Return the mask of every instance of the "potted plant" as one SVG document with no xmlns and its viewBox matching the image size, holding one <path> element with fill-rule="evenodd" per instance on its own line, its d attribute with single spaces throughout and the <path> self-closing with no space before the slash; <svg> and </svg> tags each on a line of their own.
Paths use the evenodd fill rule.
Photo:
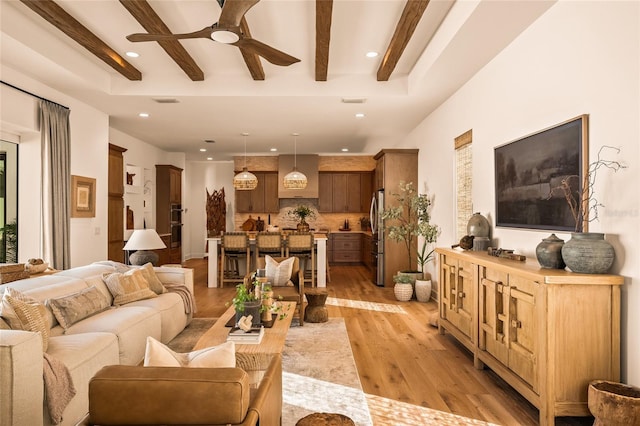
<svg viewBox="0 0 640 426">
<path fill-rule="evenodd" d="M 413 281 L 417 278 L 422 278 L 425 264 L 432 260 L 434 251 L 432 247 L 440 233 L 439 227 L 430 223 L 430 210 L 433 200 L 426 194 L 419 194 L 415 189 L 412 182 L 399 182 L 400 193 L 390 194 L 395 197 L 397 204 L 393 207 L 386 209 L 382 212 L 382 217 L 385 222 L 384 229 L 391 240 L 402 243 L 407 253 L 407 268 L 398 272 L 402 274 L 410 274 L 414 276 Z M 422 240 L 422 246 L 418 252 L 416 243 L 419 236 Z M 420 269 L 416 269 L 413 265 L 417 265 Z"/>
<path fill-rule="evenodd" d="M 298 221 L 297 230 L 303 232 L 309 232 L 309 226 L 306 221 L 306 217 L 311 219 L 315 218 L 315 213 L 309 206 L 300 204 L 296 207 L 288 211 L 287 215 L 294 218 Z"/>
<path fill-rule="evenodd" d="M 627 167 L 617 161 L 603 159 L 601 156 L 604 149 L 611 149 L 619 153 L 620 149 L 609 146 L 602 146 L 598 152 L 597 159 L 590 164 L 584 175 L 581 189 L 578 184 L 580 180 L 579 176 L 571 175 L 563 178 L 560 185 L 552 188 L 548 197 L 560 196 L 565 198 L 575 223 L 575 232 L 571 234 L 571 240 L 562 246 L 561 251 L 564 262 L 573 272 L 588 273 L 606 273 L 614 262 L 615 253 L 612 245 L 604 239 L 604 233 L 588 232 L 588 223 L 598 219 L 599 208 L 604 207 L 595 196 L 595 184 L 598 170 L 604 167 L 616 172 Z"/>
<path fill-rule="evenodd" d="M 259 289 L 257 278 L 254 273 L 250 280 L 246 280 L 236 286 L 236 294 L 230 303 L 233 305 L 236 312 L 236 325 L 242 316 L 252 316 L 252 326 L 259 326 L 261 321 L 261 314 L 264 309 Z"/>
<path fill-rule="evenodd" d="M 360 226 L 362 231 L 367 231 L 371 230 L 371 223 L 369 218 L 367 217 L 360 217 L 359 220 Z"/>
<path fill-rule="evenodd" d="M 413 293 L 413 277 L 409 275 L 401 273 L 394 275 L 393 280 L 395 284 L 394 287 L 394 295 L 398 301 L 408 301 L 412 299 Z"/>
</svg>

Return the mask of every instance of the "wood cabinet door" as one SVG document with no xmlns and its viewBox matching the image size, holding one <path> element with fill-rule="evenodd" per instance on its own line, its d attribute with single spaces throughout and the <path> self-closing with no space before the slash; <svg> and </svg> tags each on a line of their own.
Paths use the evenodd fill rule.
<svg viewBox="0 0 640 426">
<path fill-rule="evenodd" d="M 265 212 L 265 179 L 263 173 L 256 173 L 256 177 L 258 178 L 258 182 L 255 189 L 247 192 L 251 192 L 251 211 L 256 212 Z"/>
<path fill-rule="evenodd" d="M 348 196 L 347 177 L 347 173 L 332 173 L 333 199 L 333 212 L 337 213 L 348 212 Z"/>
<path fill-rule="evenodd" d="M 506 273 L 494 271 L 485 267 L 480 267 L 479 276 L 479 349 L 488 352 L 505 365 L 508 363 L 508 352 L 509 326 L 508 324 L 509 304 L 508 278 Z"/>
<path fill-rule="evenodd" d="M 124 245 L 124 200 L 120 197 L 114 197 L 110 196 L 108 200 L 108 260 L 120 262 L 124 262 L 124 253 L 123 249 Z"/>
<path fill-rule="evenodd" d="M 333 174 L 324 172 L 319 174 L 319 187 L 318 210 L 320 212 L 333 212 Z"/>
<path fill-rule="evenodd" d="M 118 195 L 122 196 L 124 193 L 124 177 L 123 179 L 124 161 L 123 156 L 121 151 L 111 149 L 109 150 L 108 165 L 108 195 Z"/>
<path fill-rule="evenodd" d="M 509 354 L 508 367 L 537 390 L 538 388 L 536 369 L 539 343 L 536 338 L 537 329 L 536 312 L 536 301 L 539 288 L 538 283 L 517 276 L 509 275 Z"/>
<path fill-rule="evenodd" d="M 169 169 L 169 187 L 170 195 L 169 193 L 170 203 L 181 204 L 181 171 L 176 169 Z"/>
<path fill-rule="evenodd" d="M 471 340 L 471 342 L 475 342 L 475 334 L 473 329 L 475 312 L 476 312 L 474 305 L 475 298 L 474 281 L 474 265 L 469 262 L 457 259 L 449 259 L 448 256 L 442 267 L 442 275 L 444 278 L 444 291 L 447 292 L 442 294 L 442 305 L 445 310 L 445 318 L 454 325 L 457 329 Z"/>
<path fill-rule="evenodd" d="M 346 203 L 346 212 L 358 213 L 363 211 L 361 207 L 361 173 L 350 173 L 346 175 L 346 186 L 347 190 Z"/>
<path fill-rule="evenodd" d="M 373 197 L 373 173 L 370 172 L 360 173 L 361 184 L 360 185 L 360 212 L 368 213 L 370 209 L 372 197 Z"/>
<path fill-rule="evenodd" d="M 264 208 L 266 213 L 278 213 L 280 209 L 279 209 L 278 186 L 278 173 L 264 173 Z"/>
<path fill-rule="evenodd" d="M 385 180 L 385 172 L 384 165 L 385 167 L 384 161 L 385 157 L 383 156 L 377 160 L 374 174 L 374 178 L 375 190 L 379 190 L 384 189 L 385 183 L 384 178 Z"/>
</svg>

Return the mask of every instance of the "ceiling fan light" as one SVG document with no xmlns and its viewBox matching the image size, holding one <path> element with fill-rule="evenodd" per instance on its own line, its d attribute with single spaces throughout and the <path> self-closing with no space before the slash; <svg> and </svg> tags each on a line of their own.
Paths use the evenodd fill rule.
<svg viewBox="0 0 640 426">
<path fill-rule="evenodd" d="M 307 178 L 304 174 L 297 170 L 297 167 L 294 167 L 293 170 L 286 175 L 283 180 L 283 184 L 284 188 L 289 189 L 305 189 L 307 185 Z"/>
<path fill-rule="evenodd" d="M 243 170 L 234 176 L 233 183 L 234 189 L 239 190 L 252 190 L 256 188 L 258 183 L 258 179 L 255 175 L 248 171 L 247 167 L 244 167 Z"/>
<path fill-rule="evenodd" d="M 239 36 L 235 33 L 230 31 L 224 30 L 214 31 L 211 33 L 211 37 L 214 41 L 219 42 L 225 44 L 233 44 L 239 40 Z"/>
</svg>

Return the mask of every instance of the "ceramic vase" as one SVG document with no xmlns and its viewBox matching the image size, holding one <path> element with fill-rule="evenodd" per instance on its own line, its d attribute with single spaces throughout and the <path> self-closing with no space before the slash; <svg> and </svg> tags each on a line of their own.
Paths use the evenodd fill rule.
<svg viewBox="0 0 640 426">
<path fill-rule="evenodd" d="M 587 232 L 585 233 L 572 233 L 572 238 L 563 245 L 562 250 L 562 257 L 566 265 L 571 271 L 579 273 L 596 274 L 602 274 L 607 272 L 613 263 L 615 257 L 615 253 L 612 245 L 604 239 L 604 233 L 597 233 Z"/>
<path fill-rule="evenodd" d="M 427 302 L 431 299 L 432 281 L 429 279 L 424 279 L 420 280 L 416 280 L 415 285 L 415 289 L 416 299 L 420 302 Z"/>
<path fill-rule="evenodd" d="M 564 269 L 566 265 L 562 257 L 562 248 L 564 245 L 564 240 L 559 238 L 554 234 L 552 234 L 548 237 L 543 239 L 536 248 L 536 256 L 539 263 L 542 268 L 553 269 Z"/>
<path fill-rule="evenodd" d="M 409 283 L 396 283 L 394 286 L 394 292 L 395 296 L 398 301 L 408 301 L 412 299 L 413 293 L 413 285 Z"/>
<path fill-rule="evenodd" d="M 309 232 L 310 227 L 308 223 L 303 219 L 297 224 L 297 230 L 300 232 Z"/>
</svg>

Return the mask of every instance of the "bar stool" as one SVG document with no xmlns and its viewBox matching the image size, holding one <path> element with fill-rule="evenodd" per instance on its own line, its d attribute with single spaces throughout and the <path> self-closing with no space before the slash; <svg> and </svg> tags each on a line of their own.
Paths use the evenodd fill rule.
<svg viewBox="0 0 640 426">
<path fill-rule="evenodd" d="M 246 272 L 250 271 L 251 263 L 250 247 L 249 238 L 247 234 L 243 232 L 230 232 L 222 235 L 221 244 L 221 257 L 220 280 L 220 287 L 224 287 L 224 283 L 229 282 L 243 282 L 245 276 L 240 273 L 239 264 L 240 259 L 246 259 Z"/>
<path fill-rule="evenodd" d="M 259 232 L 256 236 L 256 259 L 267 254 L 273 257 L 284 257 L 284 240 L 282 234 L 279 232 Z"/>
<path fill-rule="evenodd" d="M 295 232 L 287 236 L 286 247 L 286 257 L 294 256 L 298 257 L 305 264 L 300 268 L 304 273 L 305 279 L 310 277 L 312 286 L 315 286 L 315 254 L 314 237 L 312 233 Z"/>
</svg>

